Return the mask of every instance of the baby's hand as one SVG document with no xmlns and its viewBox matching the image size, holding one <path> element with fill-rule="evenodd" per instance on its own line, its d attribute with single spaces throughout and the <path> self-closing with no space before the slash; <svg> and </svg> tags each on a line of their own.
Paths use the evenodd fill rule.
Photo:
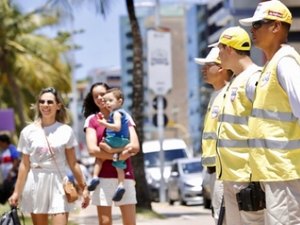
<svg viewBox="0 0 300 225">
<path fill-rule="evenodd" d="M 102 113 L 100 111 L 97 115 L 98 120 L 102 120 L 104 117 Z"/>
<path fill-rule="evenodd" d="M 102 113 L 98 113 L 97 116 L 97 120 L 100 124 L 104 124 L 106 121 Z"/>
</svg>

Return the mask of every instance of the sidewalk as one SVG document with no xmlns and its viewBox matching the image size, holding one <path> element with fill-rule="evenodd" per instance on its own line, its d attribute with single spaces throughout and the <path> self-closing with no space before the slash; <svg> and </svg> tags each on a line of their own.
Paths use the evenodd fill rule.
<svg viewBox="0 0 300 225">
<path fill-rule="evenodd" d="M 96 206 L 92 205 L 89 205 L 86 209 L 82 209 L 80 208 L 80 204 L 78 204 L 78 211 L 76 212 L 70 213 L 69 220 L 70 221 L 77 223 L 79 225 L 98 225 L 98 220 Z M 118 207 L 113 207 L 113 213 L 112 211 L 114 224 L 118 224 L 122 224 L 121 218 L 121 214 Z"/>
<path fill-rule="evenodd" d="M 205 223 L 200 223 L 201 224 L 210 225 L 214 224 L 214 223 L 211 217 L 211 212 L 208 210 L 203 210 L 199 207 L 190 207 L 184 208 L 179 206 L 171 207 L 166 203 L 152 203 L 153 210 L 165 216 L 165 219 L 153 218 L 148 218 L 138 214 L 137 217 L 137 224 L 142 225 L 169 225 L 180 224 L 199 225 L 199 224 L 199 220 Z M 77 212 L 70 214 L 69 220 L 74 222 L 80 225 L 98 225 L 98 221 L 96 208 L 94 205 L 90 205 L 87 209 L 82 209 Z M 118 207 L 113 207 L 112 213 L 113 217 L 113 225 L 122 225 L 121 213 Z"/>
</svg>

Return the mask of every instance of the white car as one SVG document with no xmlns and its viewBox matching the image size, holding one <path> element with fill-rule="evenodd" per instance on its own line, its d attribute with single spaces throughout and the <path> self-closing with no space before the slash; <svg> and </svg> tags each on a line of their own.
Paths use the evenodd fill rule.
<svg viewBox="0 0 300 225">
<path fill-rule="evenodd" d="M 154 140 L 150 141 L 145 141 L 143 144 L 144 161 L 146 177 L 147 182 L 148 186 L 151 196 L 151 200 L 155 201 L 159 201 L 160 197 L 159 195 L 161 186 L 160 155 L 160 151 L 161 149 L 159 140 Z M 166 185 L 168 179 L 170 175 L 171 168 L 171 164 L 173 160 L 181 158 L 187 158 L 190 154 L 187 146 L 185 142 L 181 139 L 164 139 L 162 145 L 163 143 L 164 161 L 164 167 L 163 178 Z M 164 188 L 166 191 L 166 186 Z"/>
<path fill-rule="evenodd" d="M 168 194 L 168 200 L 170 205 L 173 205 L 175 201 L 179 201 L 183 205 L 190 203 L 195 203 L 202 204 L 203 202 L 202 190 L 203 174 L 203 169 L 202 164 L 200 158 L 191 158 L 187 159 L 182 159 L 174 160 L 172 164 L 171 170 L 171 174 L 168 180 L 167 186 Z"/>
</svg>

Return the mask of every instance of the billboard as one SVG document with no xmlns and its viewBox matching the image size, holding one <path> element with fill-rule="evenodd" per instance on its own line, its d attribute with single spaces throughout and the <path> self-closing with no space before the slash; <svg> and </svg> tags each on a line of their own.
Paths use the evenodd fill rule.
<svg viewBox="0 0 300 225">
<path fill-rule="evenodd" d="M 147 54 L 148 64 L 148 81 L 149 87 L 155 94 L 160 95 L 165 95 L 172 87 L 172 70 L 171 47 L 171 35 L 169 31 L 163 31 L 149 30 L 147 33 L 147 44 L 148 50 Z"/>
</svg>

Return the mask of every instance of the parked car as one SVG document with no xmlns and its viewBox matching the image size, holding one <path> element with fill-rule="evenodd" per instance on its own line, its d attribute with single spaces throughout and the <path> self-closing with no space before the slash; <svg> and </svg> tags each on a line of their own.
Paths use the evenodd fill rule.
<svg viewBox="0 0 300 225">
<path fill-rule="evenodd" d="M 159 140 L 153 140 L 151 141 L 145 141 L 142 146 L 144 155 L 144 161 L 146 178 L 149 190 L 150 190 L 151 198 L 152 201 L 159 201 L 160 185 L 161 180 L 160 161 L 160 150 L 161 148 Z M 163 175 L 165 183 L 166 184 L 168 177 L 169 179 L 171 168 L 171 164 L 174 159 L 184 158 L 188 158 L 190 154 L 187 146 L 183 139 L 164 139 L 162 145 L 164 153 L 164 173 Z"/>
<path fill-rule="evenodd" d="M 173 205 L 175 201 L 180 201 L 181 205 L 185 205 L 188 203 L 197 203 L 202 204 L 203 202 L 202 192 L 203 170 L 202 164 L 200 158 L 192 158 L 188 159 L 182 159 L 174 160 L 172 164 L 171 170 L 171 174 L 168 180 L 167 186 L 168 194 L 168 200 L 170 205 Z"/>
</svg>

